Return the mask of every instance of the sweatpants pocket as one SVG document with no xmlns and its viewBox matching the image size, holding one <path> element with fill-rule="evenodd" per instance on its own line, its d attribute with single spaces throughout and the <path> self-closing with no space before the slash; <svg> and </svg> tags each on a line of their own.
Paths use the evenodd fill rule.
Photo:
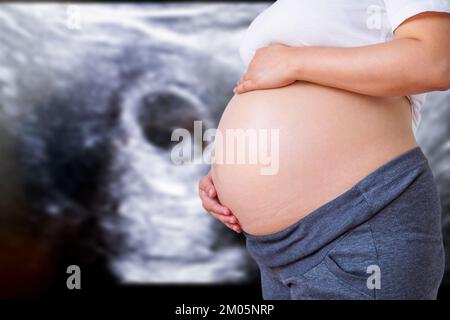
<svg viewBox="0 0 450 320">
<path fill-rule="evenodd" d="M 341 274 L 336 272 L 334 266 L 331 270 L 326 259 L 309 272 L 303 276 L 288 279 L 286 282 L 290 289 L 291 299 L 296 300 L 369 300 L 374 299 L 374 296 L 370 294 L 370 290 L 367 289 L 368 292 L 364 292 L 343 278 Z M 366 279 L 359 279 L 359 283 L 365 283 Z"/>
<path fill-rule="evenodd" d="M 369 224 L 365 223 L 348 232 L 338 240 L 331 250 L 328 251 L 326 255 L 320 263 L 302 275 L 291 277 L 284 282 L 290 287 L 292 299 L 354 300 L 360 300 L 375 299 L 375 289 L 372 285 L 368 285 L 368 280 L 371 275 L 367 269 L 372 266 L 377 266 L 377 254 L 371 231 Z"/>
</svg>

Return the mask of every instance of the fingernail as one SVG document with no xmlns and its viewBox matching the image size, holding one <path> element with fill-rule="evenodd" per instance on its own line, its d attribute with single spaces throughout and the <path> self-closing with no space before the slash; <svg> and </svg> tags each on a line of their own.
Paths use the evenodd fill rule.
<svg viewBox="0 0 450 320">
<path fill-rule="evenodd" d="M 208 192 L 209 197 L 212 197 L 213 195 L 213 190 L 211 189 L 209 189 Z"/>
</svg>

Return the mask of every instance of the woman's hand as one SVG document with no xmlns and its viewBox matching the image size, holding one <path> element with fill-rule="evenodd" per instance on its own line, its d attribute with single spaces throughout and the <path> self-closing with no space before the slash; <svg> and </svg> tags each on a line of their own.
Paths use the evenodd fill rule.
<svg viewBox="0 0 450 320">
<path fill-rule="evenodd" d="M 272 45 L 258 50 L 249 66 L 248 71 L 239 81 L 235 93 L 241 93 L 258 89 L 276 88 L 288 85 L 295 81 L 303 81 L 366 95 L 383 97 L 404 96 L 434 91 L 445 91 L 450 89 L 450 13 L 426 12 L 414 16 L 404 21 L 395 31 L 395 39 L 381 43 L 355 47 L 321 47 L 313 46 L 291 47 L 280 45 Z"/>
<path fill-rule="evenodd" d="M 291 63 L 296 60 L 295 58 L 295 52 L 292 47 L 279 44 L 274 44 L 257 50 L 251 62 L 248 67 L 247 71 L 239 81 L 234 91 L 239 94 L 254 90 L 263 89 L 277 88 L 289 85 L 296 81 L 296 67 Z"/>
<path fill-rule="evenodd" d="M 220 221 L 228 227 L 238 233 L 243 232 L 236 217 L 232 214 L 231 210 L 221 205 L 218 200 L 216 191 L 210 173 L 208 175 L 201 178 L 199 182 L 199 195 L 201 199 L 203 208 L 212 216 Z"/>
</svg>

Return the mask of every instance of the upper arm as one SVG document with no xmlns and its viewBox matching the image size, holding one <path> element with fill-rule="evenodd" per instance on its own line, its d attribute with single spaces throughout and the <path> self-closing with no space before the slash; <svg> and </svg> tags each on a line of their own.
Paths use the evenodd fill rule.
<svg viewBox="0 0 450 320">
<path fill-rule="evenodd" d="M 421 40 L 436 39 L 441 39 L 448 42 L 449 32 L 450 0 L 384 0 L 385 7 L 387 16 L 391 25 L 392 31 L 397 38 L 409 38 Z"/>
<path fill-rule="evenodd" d="M 426 13 L 450 13 L 450 0 L 383 0 L 385 5 L 386 12 L 393 31 L 397 31 L 398 27 L 403 24 L 407 21 L 414 19 L 419 15 Z"/>
<path fill-rule="evenodd" d="M 434 77 L 430 81 L 436 80 L 436 86 L 441 90 L 447 90 L 450 86 L 450 14 L 438 12 L 424 12 L 413 16 L 402 22 L 395 31 L 395 38 L 405 38 L 418 40 L 418 50 L 423 50 L 424 62 L 430 70 L 430 77 Z"/>
<path fill-rule="evenodd" d="M 410 38 L 425 41 L 431 41 L 435 42 L 439 40 L 443 42 L 442 44 L 447 46 L 450 45 L 450 13 L 424 12 L 411 17 L 402 22 L 396 29 L 394 33 L 397 38 Z M 446 52 L 450 54 L 450 50 Z"/>
</svg>

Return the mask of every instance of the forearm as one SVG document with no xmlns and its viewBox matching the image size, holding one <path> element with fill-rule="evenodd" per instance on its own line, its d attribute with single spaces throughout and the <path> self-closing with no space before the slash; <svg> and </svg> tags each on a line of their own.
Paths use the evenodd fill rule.
<svg viewBox="0 0 450 320">
<path fill-rule="evenodd" d="M 439 90 L 447 90 L 449 73 L 448 59 L 442 59 L 442 53 L 431 50 L 421 40 L 406 38 L 400 38 L 386 43 L 354 48 L 334 48 L 308 47 L 292 48 L 292 68 L 295 72 L 294 79 L 306 81 L 359 93 L 376 96 L 401 96 Z"/>
</svg>

